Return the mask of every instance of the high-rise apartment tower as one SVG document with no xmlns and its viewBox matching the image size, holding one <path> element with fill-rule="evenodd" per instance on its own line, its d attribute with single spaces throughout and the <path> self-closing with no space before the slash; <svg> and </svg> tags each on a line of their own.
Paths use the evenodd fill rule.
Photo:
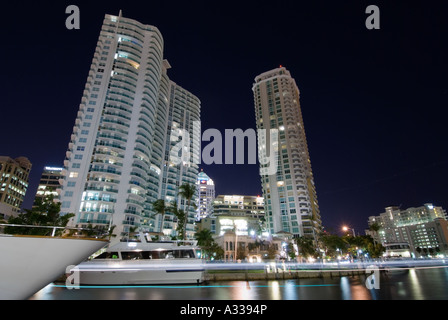
<svg viewBox="0 0 448 320">
<path fill-rule="evenodd" d="M 170 140 L 172 130 L 183 129 L 192 133 L 193 121 L 200 121 L 200 102 L 198 98 L 169 79 L 166 71 L 171 67 L 163 57 L 164 40 L 156 27 L 123 17 L 121 13 L 117 16 L 107 14 L 104 19 L 64 163 L 65 178 L 61 180 L 62 187 L 60 191 L 61 213 L 75 213 L 72 223 L 79 226 L 98 225 L 105 229 L 112 225 L 116 226 L 114 233 L 120 237 L 126 236 L 133 227 L 138 227 L 141 231 L 162 232 L 168 235 L 175 235 L 176 221 L 166 214 L 166 221 L 160 221 L 161 217 L 152 211 L 152 203 L 159 198 L 178 203 L 178 207 L 185 209 L 185 203 L 177 196 L 177 188 L 184 183 L 196 184 L 198 165 L 191 163 L 174 164 L 170 162 L 169 149 L 176 142 Z M 188 214 L 187 235 L 193 234 L 195 211 L 192 206 Z"/>
<path fill-rule="evenodd" d="M 289 71 L 285 67 L 280 67 L 256 76 L 253 88 L 257 129 L 265 129 L 267 138 L 271 129 L 278 129 L 278 141 L 268 141 L 259 135 L 258 139 L 259 149 L 271 144 L 278 152 L 278 163 L 276 173 L 263 174 L 260 170 L 263 193 L 265 200 L 265 212 L 268 231 L 274 233 L 282 231 L 292 233 L 295 237 L 304 236 L 316 240 L 321 230 L 321 220 L 313 177 L 299 98 L 300 93 L 295 81 L 291 76 Z"/>
</svg>

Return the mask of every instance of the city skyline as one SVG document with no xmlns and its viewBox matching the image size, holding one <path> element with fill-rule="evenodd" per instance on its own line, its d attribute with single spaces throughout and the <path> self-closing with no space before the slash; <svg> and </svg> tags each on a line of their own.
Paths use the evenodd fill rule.
<svg viewBox="0 0 448 320">
<path fill-rule="evenodd" d="M 360 234 L 367 226 L 368 216 L 380 214 L 385 207 L 402 205 L 407 208 L 429 202 L 446 209 L 447 152 L 444 143 L 447 137 L 442 111 L 448 100 L 447 70 L 446 21 L 442 16 L 447 4 L 376 3 L 381 11 L 381 30 L 366 30 L 364 9 L 371 3 L 314 5 L 280 2 L 276 6 L 255 2 L 242 6 L 235 3 L 208 7 L 200 3 L 153 4 L 151 10 L 137 10 L 134 5 L 110 2 L 94 4 L 80 3 L 81 23 L 79 30 L 66 30 L 65 25 L 65 9 L 70 3 L 62 1 L 49 7 L 42 7 L 34 3 L 12 10 L 22 16 L 22 20 L 14 20 L 14 14 L 7 15 L 1 23 L 10 36 L 1 55 L 8 63 L 2 70 L 3 105 L 2 126 L 11 136 L 0 144 L 0 154 L 14 158 L 25 155 L 32 162 L 31 181 L 25 201 L 30 209 L 43 166 L 62 166 L 102 20 L 105 14 L 117 14 L 121 8 L 125 16 L 158 27 L 164 36 L 166 46 L 164 54 L 173 66 L 170 78 L 198 96 L 202 103 L 202 128 L 235 129 L 255 128 L 252 88 L 256 74 L 284 65 L 294 75 L 301 93 L 301 102 L 323 227 L 335 229 L 344 224 L 350 225 Z M 262 195 L 257 164 L 251 165 L 199 165 L 215 182 L 217 194 L 231 194 Z"/>
</svg>

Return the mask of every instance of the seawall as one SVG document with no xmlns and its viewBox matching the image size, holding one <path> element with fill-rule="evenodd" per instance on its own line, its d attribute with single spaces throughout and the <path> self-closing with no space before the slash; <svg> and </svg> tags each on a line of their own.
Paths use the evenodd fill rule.
<svg viewBox="0 0 448 320">
<path fill-rule="evenodd" d="M 353 270 L 340 270 L 336 271 L 330 270 L 311 270 L 287 271 L 279 270 L 275 272 L 252 272 L 248 271 L 230 272 L 219 272 L 207 271 L 204 276 L 206 281 L 242 281 L 265 280 L 282 280 L 293 279 L 316 278 L 329 278 L 345 276 L 366 275 L 365 269 L 355 269 Z"/>
</svg>

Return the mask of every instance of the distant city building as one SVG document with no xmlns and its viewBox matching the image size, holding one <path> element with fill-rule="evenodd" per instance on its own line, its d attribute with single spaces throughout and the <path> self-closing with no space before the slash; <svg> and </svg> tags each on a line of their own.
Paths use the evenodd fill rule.
<svg viewBox="0 0 448 320">
<path fill-rule="evenodd" d="M 264 198 L 257 196 L 231 195 L 218 195 L 213 202 L 214 211 L 213 215 L 201 220 L 199 229 L 204 228 L 209 229 L 213 234 L 222 235 L 227 231 L 233 230 L 239 235 L 250 235 L 259 234 L 263 231 L 264 223 Z"/>
<path fill-rule="evenodd" d="M 366 230 L 366 234 L 370 235 L 378 242 L 383 244 L 404 243 L 408 243 L 414 256 L 418 256 L 427 253 L 448 255 L 448 223 L 446 219 L 446 211 L 441 207 L 435 207 L 432 203 L 428 203 L 420 207 L 413 207 L 406 209 L 402 209 L 393 206 L 385 208 L 385 212 L 377 216 L 371 216 L 368 221 L 369 225 L 376 224 L 381 228 L 377 231 Z"/>
<path fill-rule="evenodd" d="M 265 165 L 260 163 L 261 180 L 265 202 L 267 227 L 271 233 L 277 233 L 281 231 L 292 233 L 295 237 L 304 236 L 316 240 L 322 229 L 320 214 L 305 132 L 303 119 L 299 101 L 300 93 L 295 81 L 288 70 L 283 66 L 258 75 L 252 88 L 254 96 L 254 100 L 257 129 L 266 129 L 266 137 L 258 136 L 258 150 L 266 150 L 271 143 L 268 141 L 271 129 L 278 129 L 278 141 L 272 143 L 273 148 L 278 151 L 278 164 L 276 173 L 269 175 L 265 168 L 272 164 Z"/>
<path fill-rule="evenodd" d="M 277 234 L 273 234 L 267 231 L 265 223 L 265 208 L 264 197 L 257 196 L 237 195 L 218 195 L 213 202 L 214 210 L 213 214 L 201 220 L 198 224 L 198 230 L 207 229 L 213 233 L 215 241 L 224 251 L 224 260 L 229 261 L 242 260 L 254 262 L 266 259 L 287 258 L 284 245 L 290 241 L 293 235 L 290 233 L 280 232 Z"/>
<path fill-rule="evenodd" d="M 25 157 L 20 157 L 13 159 L 7 156 L 0 156 L 0 219 L 7 219 L 12 216 L 17 216 L 21 211 L 21 207 L 25 197 L 29 184 L 29 176 L 32 165 L 30 161 Z"/>
<path fill-rule="evenodd" d="M 107 14 L 104 19 L 65 159 L 62 184 L 60 192 L 61 212 L 76 214 L 70 224 L 82 226 L 93 225 L 105 229 L 115 224 L 116 239 L 128 236 L 132 226 L 144 232 L 162 232 L 168 235 L 175 235 L 177 222 L 173 214 L 168 212 L 162 225 L 161 216 L 152 211 L 152 203 L 158 199 L 163 199 L 168 203 L 177 202 L 178 208 L 186 210 L 187 203 L 178 196 L 178 187 L 185 183 L 195 185 L 199 167 L 191 162 L 182 161 L 178 164 L 170 160 L 170 149 L 177 143 L 177 139 L 172 139 L 173 134 L 184 130 L 190 134 L 190 141 L 193 141 L 193 121 L 200 121 L 200 100 L 195 96 L 169 79 L 166 71 L 172 67 L 163 57 L 164 40 L 156 27 L 123 17 L 121 13 L 117 16 Z M 195 209 L 190 205 L 186 229 L 188 237 L 194 236 Z"/>
<path fill-rule="evenodd" d="M 261 219 L 265 217 L 265 204 L 264 197 L 258 196 L 236 195 L 218 195 L 213 202 L 214 210 L 214 215 L 224 215 L 243 216 L 256 218 Z"/>
<path fill-rule="evenodd" d="M 215 186 L 213 181 L 208 175 L 201 171 L 198 175 L 197 184 L 198 197 L 197 200 L 197 216 L 196 218 L 198 221 L 209 216 L 213 213 L 213 203 L 215 196 Z"/>
<path fill-rule="evenodd" d="M 63 167 L 52 167 L 46 166 L 43 170 L 39 183 L 36 194 L 34 202 L 38 199 L 44 200 L 47 196 L 52 195 L 54 196 L 54 200 L 58 201 L 58 194 L 57 189 L 59 188 L 60 184 L 59 180 L 64 178 L 62 174 Z"/>
</svg>

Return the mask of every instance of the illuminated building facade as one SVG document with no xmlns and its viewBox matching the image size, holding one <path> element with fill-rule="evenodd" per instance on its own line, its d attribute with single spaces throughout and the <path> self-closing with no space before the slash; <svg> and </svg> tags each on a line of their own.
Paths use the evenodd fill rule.
<svg viewBox="0 0 448 320">
<path fill-rule="evenodd" d="M 62 173 L 63 167 L 52 167 L 46 166 L 43 170 L 34 201 L 38 199 L 44 200 L 46 196 L 53 195 L 55 200 L 59 199 L 58 198 L 58 194 L 57 190 L 59 187 L 59 179 L 63 178 Z"/>
<path fill-rule="evenodd" d="M 430 203 L 427 203 L 422 206 L 403 209 L 394 206 L 385 208 L 385 212 L 377 216 L 370 216 L 368 221 L 369 225 L 376 224 L 381 228 L 377 231 L 366 230 L 366 234 L 370 235 L 378 242 L 383 244 L 404 243 L 408 243 L 412 253 L 416 256 L 431 254 L 433 255 L 440 254 L 448 255 L 448 222 L 446 219 L 446 211 L 441 207 L 437 207 Z"/>
<path fill-rule="evenodd" d="M 243 260 L 252 262 L 273 259 L 281 257 L 286 258 L 286 254 L 284 250 L 284 244 L 288 243 L 293 235 L 289 233 L 283 233 L 273 234 L 267 231 L 265 224 L 265 208 L 264 197 L 256 196 L 234 195 L 218 195 L 214 201 L 214 214 L 201 220 L 198 225 L 199 230 L 206 229 L 211 231 L 217 244 L 224 250 L 224 260 L 227 261 Z"/>
<path fill-rule="evenodd" d="M 29 176 L 32 165 L 30 161 L 25 157 L 20 157 L 13 159 L 7 156 L 0 156 L 0 219 L 7 219 L 12 216 L 17 216 L 21 211 L 21 207 L 29 185 Z"/>
<path fill-rule="evenodd" d="M 152 203 L 158 199 L 164 199 L 168 202 L 177 201 L 179 208 L 185 209 L 185 203 L 177 195 L 177 188 L 184 183 L 196 184 L 198 170 L 197 165 L 189 163 L 174 164 L 169 161 L 169 150 L 174 142 L 170 140 L 171 131 L 181 128 L 191 132 L 192 122 L 200 120 L 200 102 L 198 98 L 169 79 L 167 71 L 171 66 L 163 57 L 164 40 L 156 27 L 123 17 L 120 12 L 119 16 L 106 15 L 103 23 L 64 163 L 64 177 L 61 181 L 60 197 L 62 213 L 76 213 L 70 224 L 82 226 L 91 225 L 106 229 L 113 225 L 117 238 L 126 237 L 133 227 L 142 231 L 175 234 L 175 223 L 169 215 L 163 227 L 159 216 L 152 211 Z M 190 237 L 194 232 L 195 211 L 193 206 L 188 213 L 187 233 Z"/>
<path fill-rule="evenodd" d="M 320 214 L 311 166 L 301 109 L 299 99 L 300 93 L 295 81 L 286 68 L 280 67 L 258 75 L 252 88 L 254 97 L 257 130 L 266 130 L 267 134 L 272 129 L 278 130 L 278 141 L 267 143 L 267 139 L 258 135 L 258 142 L 259 148 L 266 149 L 271 143 L 278 152 L 278 165 L 275 174 L 263 174 L 266 165 L 260 163 L 261 180 L 265 201 L 267 228 L 271 233 L 288 232 L 296 236 L 304 236 L 316 240 L 322 228 Z"/>
<path fill-rule="evenodd" d="M 213 213 L 213 202 L 215 198 L 215 186 L 213 181 L 208 175 L 201 171 L 198 175 L 197 182 L 196 181 L 198 195 L 197 202 L 197 216 L 196 218 L 198 221 L 209 216 Z"/>
<path fill-rule="evenodd" d="M 213 202 L 213 215 L 201 220 L 201 224 L 200 228 L 205 228 L 211 230 L 212 233 L 218 235 L 222 235 L 227 231 L 233 230 L 239 235 L 249 235 L 258 234 L 264 230 L 264 198 L 257 196 L 231 195 L 218 195 Z"/>
</svg>

